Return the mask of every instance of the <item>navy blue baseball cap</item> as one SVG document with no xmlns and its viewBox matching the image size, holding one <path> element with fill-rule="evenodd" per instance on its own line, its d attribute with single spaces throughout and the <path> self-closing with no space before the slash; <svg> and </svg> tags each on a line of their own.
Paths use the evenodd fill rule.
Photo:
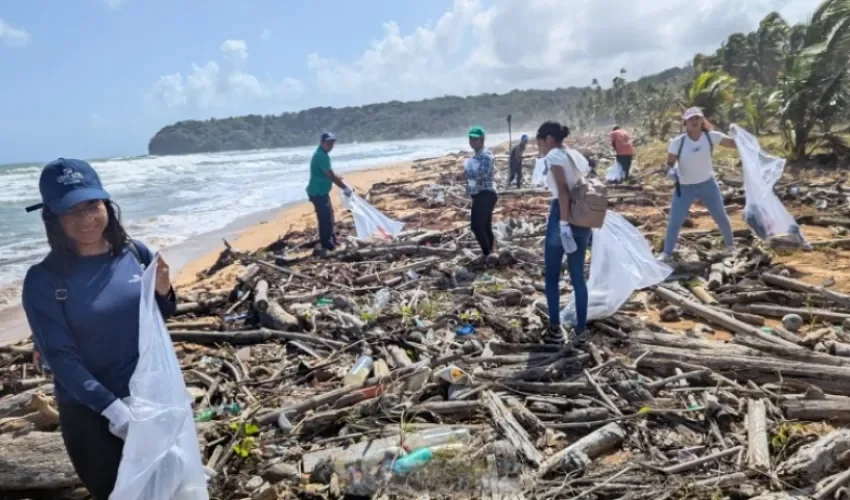
<svg viewBox="0 0 850 500">
<path fill-rule="evenodd" d="M 333 133 L 329 132 L 326 132 L 322 133 L 320 138 L 320 142 L 331 141 L 335 141 L 336 139 L 335 135 Z"/>
<path fill-rule="evenodd" d="M 529 136 L 525 134 L 524 133 L 521 137 L 521 141 L 527 141 L 529 140 Z"/>
<path fill-rule="evenodd" d="M 60 158 L 44 165 L 39 182 L 39 186 L 42 202 L 26 208 L 27 213 L 46 207 L 52 212 L 58 215 L 64 215 L 74 206 L 80 203 L 95 200 L 107 200 L 111 197 L 103 188 L 99 177 L 90 164 L 82 160 Z"/>
</svg>

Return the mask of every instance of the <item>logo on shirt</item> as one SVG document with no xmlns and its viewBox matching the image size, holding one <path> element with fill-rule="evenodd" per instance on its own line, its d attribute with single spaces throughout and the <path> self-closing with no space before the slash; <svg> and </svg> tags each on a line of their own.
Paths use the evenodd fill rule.
<svg viewBox="0 0 850 500">
<path fill-rule="evenodd" d="M 129 280 L 128 283 L 134 283 L 141 282 L 142 278 L 142 276 L 138 274 L 134 274 L 132 279 Z"/>
<path fill-rule="evenodd" d="M 63 174 L 57 177 L 57 182 L 64 185 L 69 185 L 78 184 L 83 182 L 84 178 L 83 174 L 76 172 L 70 167 L 63 168 Z"/>
<path fill-rule="evenodd" d="M 692 148 L 692 152 L 694 153 L 697 153 L 701 151 L 701 146 L 695 146 Z"/>
</svg>

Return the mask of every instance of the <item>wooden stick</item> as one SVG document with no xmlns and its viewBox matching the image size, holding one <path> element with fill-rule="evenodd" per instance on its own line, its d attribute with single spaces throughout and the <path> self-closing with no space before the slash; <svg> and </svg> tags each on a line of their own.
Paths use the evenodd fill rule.
<svg viewBox="0 0 850 500">
<path fill-rule="evenodd" d="M 817 294 L 842 306 L 850 308 L 850 296 L 842 293 L 835 292 L 826 288 L 808 284 L 798 280 L 769 273 L 766 273 L 760 276 L 761 280 L 768 284 L 780 287 L 789 290 L 814 294 Z"/>
<path fill-rule="evenodd" d="M 258 344 L 276 341 L 282 341 L 295 340 L 316 345 L 321 345 L 337 349 L 345 347 L 346 343 L 312 335 L 294 332 L 286 332 L 268 329 L 261 329 L 257 330 L 251 330 L 228 332 L 205 332 L 170 330 L 171 337 L 174 342 L 187 342 L 199 344 L 206 344 L 229 343 L 233 345 Z"/>
<path fill-rule="evenodd" d="M 268 294 L 269 286 L 267 280 L 258 280 L 258 281 L 254 289 L 253 302 L 253 306 L 257 311 L 264 312 L 269 309 L 269 303 Z"/>
<path fill-rule="evenodd" d="M 481 392 L 481 401 L 488 409 L 496 425 L 512 445 L 518 450 L 536 467 L 542 462 L 543 457 L 529 437 L 524 428 L 519 424 L 510 411 L 496 394 L 489 390 Z"/>
<path fill-rule="evenodd" d="M 597 393 L 609 409 L 617 415 L 619 416 L 623 416 L 623 414 L 617 406 L 613 402 L 610 398 L 599 385 L 595 380 L 591 374 L 585 368 L 584 373 L 589 383 L 593 386 Z"/>
<path fill-rule="evenodd" d="M 768 444 L 766 409 L 765 403 L 763 399 L 748 399 L 747 427 L 748 442 L 747 463 L 750 468 L 764 472 L 770 472 L 770 454 Z"/>
<path fill-rule="evenodd" d="M 661 469 L 661 471 L 667 474 L 676 474 L 696 468 L 711 461 L 733 455 L 743 450 L 743 446 L 740 445 L 735 447 L 724 450 L 690 461 L 681 463 L 665 468 Z"/>
</svg>

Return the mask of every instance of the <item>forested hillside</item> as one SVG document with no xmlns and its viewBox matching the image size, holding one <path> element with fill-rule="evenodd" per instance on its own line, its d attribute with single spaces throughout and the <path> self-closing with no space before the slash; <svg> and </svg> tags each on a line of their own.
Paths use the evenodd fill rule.
<svg viewBox="0 0 850 500">
<path fill-rule="evenodd" d="M 553 109 L 562 110 L 563 118 L 576 117 L 581 102 L 591 89 L 571 87 L 566 89 L 544 90 L 516 90 L 506 94 L 484 94 L 467 97 L 449 96 L 412 102 L 393 101 L 362 106 L 340 108 L 320 107 L 278 115 L 251 115 L 221 119 L 182 121 L 161 129 L 149 142 L 149 153 L 153 155 L 179 154 L 296 146 L 314 144 L 322 131 L 331 130 L 344 142 L 360 142 L 434 137 L 464 133 L 472 125 L 481 125 L 491 132 L 506 130 L 506 116 L 511 113 L 514 126 L 537 124 L 542 120 L 551 118 Z M 642 79 L 634 85 L 664 84 L 691 74 L 691 68 L 673 68 L 657 75 Z M 598 118 L 602 124 L 610 124 L 614 117 L 599 114 Z M 590 127 L 591 121 L 582 124 Z"/>
</svg>

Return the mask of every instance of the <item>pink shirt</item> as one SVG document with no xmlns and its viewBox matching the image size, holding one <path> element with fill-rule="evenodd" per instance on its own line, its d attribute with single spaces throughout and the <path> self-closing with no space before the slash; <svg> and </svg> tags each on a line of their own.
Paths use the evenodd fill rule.
<svg viewBox="0 0 850 500">
<path fill-rule="evenodd" d="M 624 129 L 621 129 L 610 132 L 609 137 L 614 146 L 617 155 L 624 156 L 633 156 L 635 153 L 634 149 L 631 143 L 631 139 L 628 133 Z"/>
</svg>

